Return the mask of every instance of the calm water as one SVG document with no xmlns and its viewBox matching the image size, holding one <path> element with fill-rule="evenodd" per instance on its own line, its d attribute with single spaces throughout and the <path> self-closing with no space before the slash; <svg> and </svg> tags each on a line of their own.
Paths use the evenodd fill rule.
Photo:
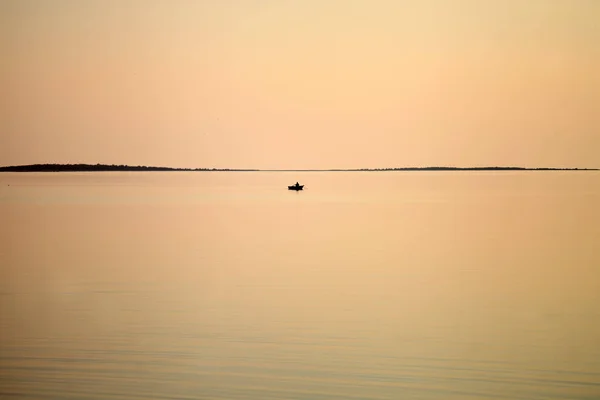
<svg viewBox="0 0 600 400">
<path fill-rule="evenodd" d="M 0 174 L 0 398 L 5 399 L 489 399 L 600 399 L 600 174 L 595 172 L 403 173 L 172 173 L 110 173 Z M 305 192 L 286 191 L 286 185 L 299 181 L 306 184 Z"/>
</svg>

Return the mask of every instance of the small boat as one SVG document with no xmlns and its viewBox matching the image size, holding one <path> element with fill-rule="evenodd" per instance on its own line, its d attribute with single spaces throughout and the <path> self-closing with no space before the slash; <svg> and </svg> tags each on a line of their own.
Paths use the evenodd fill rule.
<svg viewBox="0 0 600 400">
<path fill-rule="evenodd" d="M 299 185 L 298 181 L 295 185 L 288 186 L 288 190 L 294 190 L 298 191 L 299 190 L 303 190 L 304 185 Z"/>
</svg>

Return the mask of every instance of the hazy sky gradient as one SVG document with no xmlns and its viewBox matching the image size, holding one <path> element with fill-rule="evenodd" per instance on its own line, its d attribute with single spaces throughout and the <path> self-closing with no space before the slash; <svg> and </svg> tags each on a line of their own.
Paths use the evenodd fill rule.
<svg viewBox="0 0 600 400">
<path fill-rule="evenodd" d="M 54 162 L 121 163 L 183 167 L 324 168 L 453 165 L 459 166 L 502 165 L 565 167 L 600 167 L 600 0 L 373 0 L 369 1 L 149 0 L 0 0 L 0 165 Z"/>
</svg>

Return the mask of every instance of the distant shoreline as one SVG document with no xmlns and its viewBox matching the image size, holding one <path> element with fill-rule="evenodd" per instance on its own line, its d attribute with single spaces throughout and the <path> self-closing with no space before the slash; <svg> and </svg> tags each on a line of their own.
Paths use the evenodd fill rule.
<svg viewBox="0 0 600 400">
<path fill-rule="evenodd" d="M 406 171 L 596 171 L 600 170 L 596 168 L 536 168 L 514 167 L 411 167 L 389 168 L 367 168 L 345 169 L 233 169 L 211 168 L 179 168 L 144 166 L 114 165 L 96 164 L 33 164 L 31 165 L 21 165 L 0 167 L 0 172 L 133 172 L 167 172 L 171 171 L 206 172 L 375 172 Z"/>
</svg>

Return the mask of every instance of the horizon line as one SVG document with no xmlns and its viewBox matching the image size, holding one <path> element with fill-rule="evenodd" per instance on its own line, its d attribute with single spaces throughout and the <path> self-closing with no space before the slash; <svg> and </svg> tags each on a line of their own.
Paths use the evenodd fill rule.
<svg viewBox="0 0 600 400">
<path fill-rule="evenodd" d="M 82 163 L 72 164 L 59 164 L 55 163 L 47 164 L 35 164 L 4 166 L 0 166 L 0 172 L 99 172 L 122 171 L 157 172 L 177 171 L 200 172 L 313 172 L 374 172 L 397 171 L 596 171 L 600 170 L 599 168 L 557 167 L 534 167 L 500 166 L 461 167 L 451 166 L 403 167 L 369 168 L 342 168 L 304 169 L 238 168 L 189 168 L 146 166 L 140 166 L 110 164 L 86 164 Z"/>
</svg>

